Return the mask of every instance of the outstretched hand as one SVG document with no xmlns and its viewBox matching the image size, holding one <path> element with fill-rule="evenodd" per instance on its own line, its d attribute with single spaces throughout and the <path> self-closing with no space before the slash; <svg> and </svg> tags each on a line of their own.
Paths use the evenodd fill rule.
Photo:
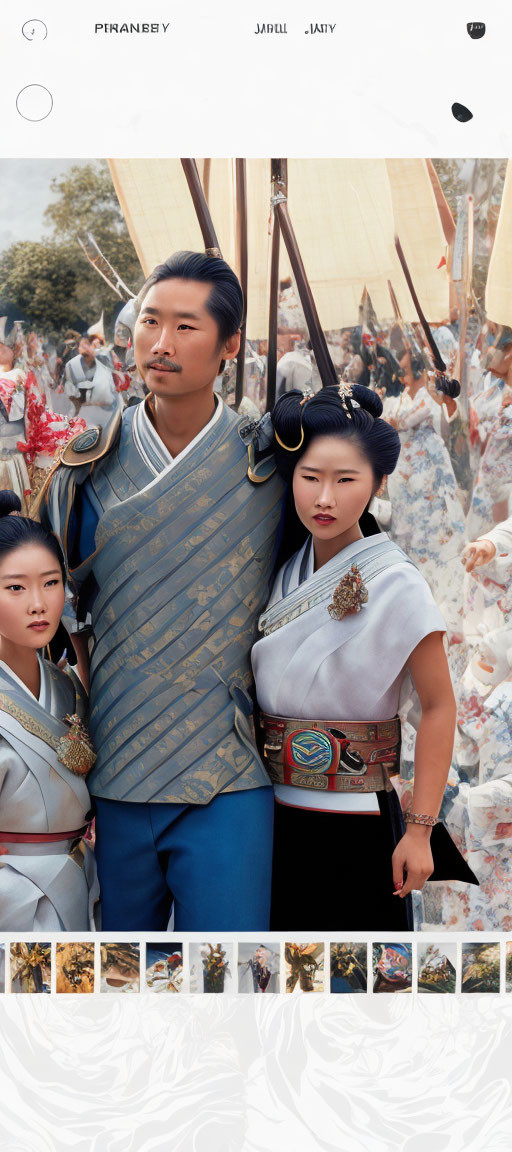
<svg viewBox="0 0 512 1152">
<path fill-rule="evenodd" d="M 470 572 L 476 567 L 484 565 L 490 562 L 496 556 L 496 549 L 491 540 L 481 539 L 467 544 L 464 549 L 461 555 L 461 562 L 465 565 L 466 572 Z"/>
</svg>

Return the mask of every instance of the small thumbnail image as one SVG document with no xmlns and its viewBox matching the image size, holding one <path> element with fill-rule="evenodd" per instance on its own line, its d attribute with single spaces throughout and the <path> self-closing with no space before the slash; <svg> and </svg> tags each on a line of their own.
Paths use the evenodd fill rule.
<svg viewBox="0 0 512 1152">
<path fill-rule="evenodd" d="M 512 943 L 510 940 L 506 945 L 506 992 L 508 993 L 512 992 Z"/>
<path fill-rule="evenodd" d="M 461 992 L 466 993 L 500 993 L 500 948 L 499 943 L 462 943 L 462 975 Z"/>
<path fill-rule="evenodd" d="M 0 943 L 0 993 L 3 993 L 5 990 L 5 945 Z"/>
<path fill-rule="evenodd" d="M 418 943 L 418 992 L 454 993 L 456 989 L 457 955 L 457 944 Z"/>
<path fill-rule="evenodd" d="M 100 943 L 101 973 L 100 991 L 108 993 L 125 993 L 140 992 L 140 945 L 135 943 L 105 943 Z"/>
<path fill-rule="evenodd" d="M 330 951 L 330 987 L 332 993 L 365 993 L 367 989 L 367 943 L 340 942 L 331 944 Z"/>
<path fill-rule="evenodd" d="M 146 946 L 146 985 L 148 990 L 155 992 L 179 993 L 182 989 L 183 979 L 183 944 L 172 942 L 148 942 Z"/>
<path fill-rule="evenodd" d="M 392 942 L 373 944 L 373 992 L 410 992 L 412 988 L 412 946 L 409 944 Z"/>
<path fill-rule="evenodd" d="M 94 942 L 80 943 L 56 943 L 56 993 L 75 994 L 94 993 Z"/>
<path fill-rule="evenodd" d="M 274 993 L 279 992 L 280 950 L 280 943 L 250 943 L 244 942 L 239 944 L 238 955 L 238 992 L 243 993 Z"/>
<path fill-rule="evenodd" d="M 302 992 L 324 992 L 324 943 L 285 943 L 284 952 L 286 964 L 286 992 L 291 994 Z"/>
<path fill-rule="evenodd" d="M 196 993 L 221 993 L 234 991 L 232 979 L 233 967 L 233 945 L 229 943 L 216 943 L 190 944 L 190 991 Z"/>
<path fill-rule="evenodd" d="M 10 951 L 11 969 L 11 992 L 16 993 L 51 993 L 51 945 L 48 941 L 44 943 L 12 943 Z"/>
</svg>

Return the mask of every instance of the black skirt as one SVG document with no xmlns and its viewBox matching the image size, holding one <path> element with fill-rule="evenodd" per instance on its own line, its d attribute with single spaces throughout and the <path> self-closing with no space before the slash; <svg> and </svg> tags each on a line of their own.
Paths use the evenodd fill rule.
<svg viewBox="0 0 512 1152">
<path fill-rule="evenodd" d="M 391 857 L 397 843 L 405 831 L 399 800 L 394 790 L 389 793 L 382 791 L 377 793 L 381 815 L 368 815 L 307 810 L 275 803 L 275 818 L 271 929 L 280 932 L 335 933 L 413 931 L 412 901 L 410 895 L 403 898 L 394 895 Z"/>
</svg>

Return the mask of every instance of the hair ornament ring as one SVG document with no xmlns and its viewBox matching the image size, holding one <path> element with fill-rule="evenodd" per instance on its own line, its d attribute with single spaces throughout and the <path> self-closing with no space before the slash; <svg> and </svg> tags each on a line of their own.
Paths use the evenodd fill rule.
<svg viewBox="0 0 512 1152">
<path fill-rule="evenodd" d="M 276 430 L 274 429 L 275 438 L 278 444 L 285 450 L 291 452 L 299 451 L 304 441 L 304 430 L 302 424 L 302 411 L 303 407 L 309 400 L 313 398 L 314 394 L 313 390 L 308 385 L 304 389 L 304 393 L 303 397 L 299 403 L 300 415 L 301 436 L 299 442 L 296 446 L 291 447 L 285 444 L 280 438 Z"/>
<path fill-rule="evenodd" d="M 285 450 L 290 452 L 294 452 L 299 450 L 303 443 L 304 439 L 304 431 L 301 424 L 301 437 L 299 443 L 295 446 L 291 447 L 285 444 L 280 438 L 276 430 L 274 430 L 275 439 L 280 446 Z"/>
<path fill-rule="evenodd" d="M 352 419 L 352 413 L 349 406 L 353 395 L 351 384 L 343 381 L 339 385 L 338 390 L 338 394 L 340 398 L 342 406 L 348 419 Z"/>
</svg>

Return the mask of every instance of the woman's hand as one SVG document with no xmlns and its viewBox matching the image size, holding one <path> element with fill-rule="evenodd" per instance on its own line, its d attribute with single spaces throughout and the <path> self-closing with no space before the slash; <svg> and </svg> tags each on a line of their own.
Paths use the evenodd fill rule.
<svg viewBox="0 0 512 1152">
<path fill-rule="evenodd" d="M 392 856 L 393 879 L 395 890 L 394 895 L 403 898 L 413 890 L 421 890 L 434 869 L 434 865 L 430 845 L 430 828 L 423 825 L 409 825 L 404 835 L 397 845 Z"/>
</svg>

